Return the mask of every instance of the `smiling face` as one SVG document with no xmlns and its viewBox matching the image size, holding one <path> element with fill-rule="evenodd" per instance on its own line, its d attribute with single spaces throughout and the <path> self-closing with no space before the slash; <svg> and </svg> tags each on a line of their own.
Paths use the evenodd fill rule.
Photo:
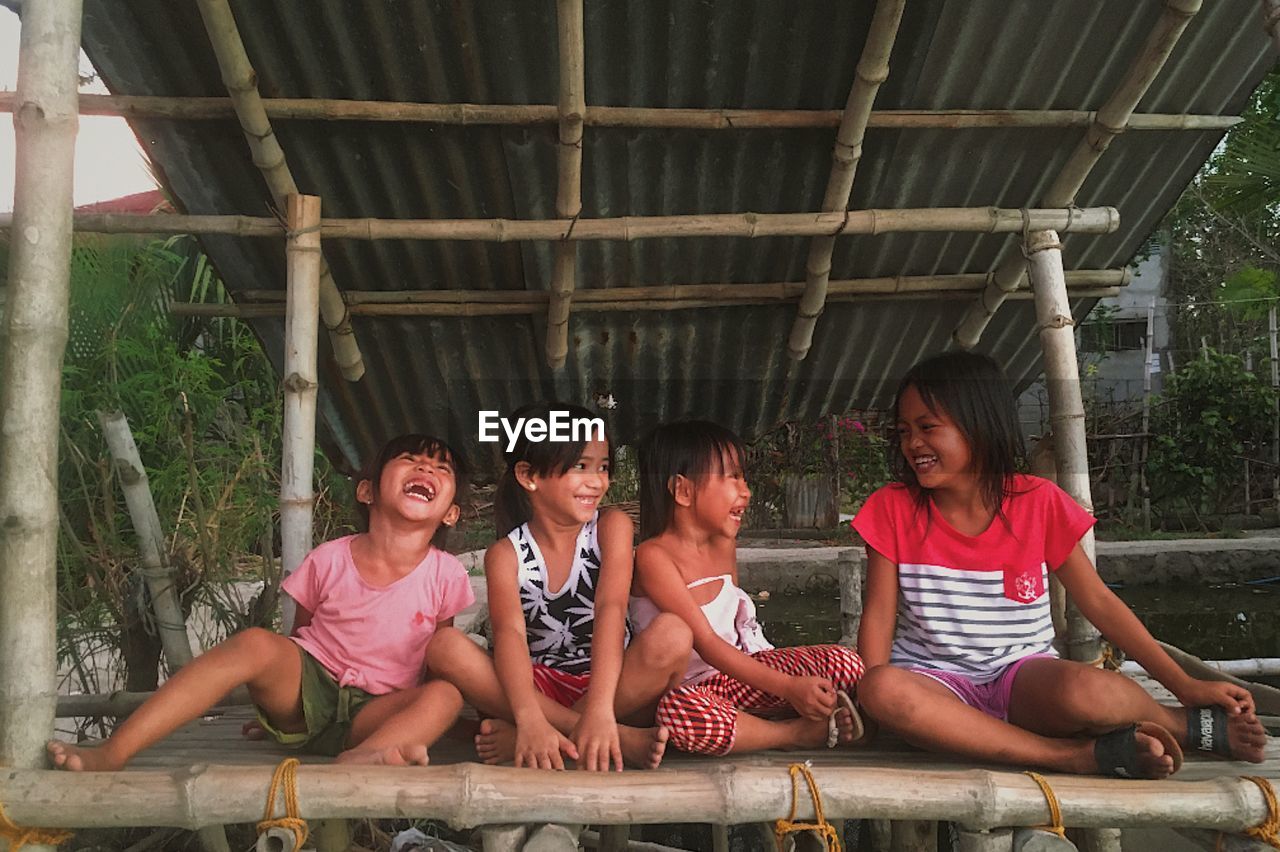
<svg viewBox="0 0 1280 852">
<path fill-rule="evenodd" d="M 563 473 L 556 472 L 540 475 L 527 468 L 517 473 L 517 477 L 528 495 L 534 515 L 567 524 L 582 524 L 587 522 L 596 511 L 610 484 L 609 444 L 602 440 L 587 441 L 578 459 Z"/>
<path fill-rule="evenodd" d="M 945 411 L 929 409 L 915 386 L 909 386 L 903 392 L 898 403 L 897 428 L 901 452 L 914 473 L 921 488 L 932 490 L 971 488 L 977 480 L 973 466 L 970 444 L 961 430 Z"/>
<path fill-rule="evenodd" d="M 724 452 L 718 466 L 699 477 L 695 487 L 691 507 L 697 518 L 700 527 L 708 531 L 720 532 L 730 537 L 736 537 L 741 527 L 742 521 L 750 502 L 751 492 L 747 484 L 740 460 L 734 452 Z"/>
<path fill-rule="evenodd" d="M 371 517 L 380 514 L 406 521 L 452 525 L 460 513 L 454 502 L 457 486 L 455 466 L 446 453 L 420 452 L 404 452 L 389 459 L 383 467 L 375 490 L 370 479 L 361 480 L 357 487 L 357 499 L 369 506 Z"/>
</svg>

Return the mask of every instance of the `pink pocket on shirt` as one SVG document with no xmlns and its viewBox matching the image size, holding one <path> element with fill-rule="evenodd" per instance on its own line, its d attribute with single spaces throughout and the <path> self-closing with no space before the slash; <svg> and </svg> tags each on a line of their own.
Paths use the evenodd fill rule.
<svg viewBox="0 0 1280 852">
<path fill-rule="evenodd" d="M 1007 565 L 1003 567 L 1004 596 L 1010 600 L 1023 604 L 1027 604 L 1037 601 L 1045 592 L 1045 580 L 1043 567 L 1039 565 L 1035 566 L 1016 567 Z"/>
</svg>

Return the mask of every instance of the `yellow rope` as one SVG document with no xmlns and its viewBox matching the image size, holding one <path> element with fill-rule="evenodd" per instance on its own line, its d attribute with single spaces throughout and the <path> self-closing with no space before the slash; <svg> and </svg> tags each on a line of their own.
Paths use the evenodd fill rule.
<svg viewBox="0 0 1280 852">
<path fill-rule="evenodd" d="M 1052 832 L 1061 838 L 1065 839 L 1065 829 L 1062 822 L 1060 806 L 1056 795 L 1045 778 L 1038 773 L 1026 770 L 1025 774 L 1034 780 L 1040 788 L 1048 804 L 1050 815 L 1050 825 L 1033 826 L 1034 828 Z"/>
<path fill-rule="evenodd" d="M 8 841 L 10 852 L 17 852 L 27 845 L 51 845 L 55 846 L 63 844 L 73 836 L 73 832 L 64 830 L 28 827 L 19 826 L 11 821 L 4 810 L 3 805 L 0 805 L 0 837 Z"/>
<path fill-rule="evenodd" d="M 257 825 L 257 830 L 260 835 L 272 828 L 282 828 L 291 831 L 295 837 L 295 849 L 302 849 L 309 832 L 307 822 L 299 816 L 296 772 L 299 762 L 297 758 L 286 758 L 276 767 L 271 783 L 262 820 Z M 283 791 L 286 816 L 276 818 L 272 816 L 276 800 L 283 785 Z"/>
<path fill-rule="evenodd" d="M 790 773 L 792 789 L 792 802 L 788 819 L 777 820 L 775 824 L 775 838 L 779 852 L 783 849 L 784 838 L 791 833 L 805 831 L 813 831 L 823 839 L 825 849 L 829 852 L 842 852 L 842 845 L 835 827 L 826 820 L 820 794 L 815 781 L 807 764 L 796 763 L 790 766 Z M 796 817 L 799 794 L 798 779 L 801 775 L 805 778 L 814 807 L 816 821 L 812 823 L 796 822 Z"/>
<path fill-rule="evenodd" d="M 1268 808 L 1268 817 L 1257 826 L 1244 830 L 1246 835 L 1280 850 L 1280 803 L 1278 803 L 1276 791 L 1267 779 L 1255 776 L 1242 776 L 1247 780 L 1251 781 L 1260 788 Z"/>
</svg>

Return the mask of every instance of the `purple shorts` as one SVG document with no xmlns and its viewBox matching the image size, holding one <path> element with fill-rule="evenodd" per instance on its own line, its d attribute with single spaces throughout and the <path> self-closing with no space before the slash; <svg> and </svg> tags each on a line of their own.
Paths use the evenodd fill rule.
<svg viewBox="0 0 1280 852">
<path fill-rule="evenodd" d="M 922 668 L 913 668 L 909 670 L 933 679 L 949 689 L 964 703 L 1002 721 L 1008 721 L 1008 708 L 1013 684 L 1017 673 L 1021 666 L 1031 660 L 1043 658 L 1056 659 L 1054 654 L 1041 653 L 1029 655 L 1009 664 L 992 680 L 980 683 L 965 675 L 955 673 Z"/>
</svg>

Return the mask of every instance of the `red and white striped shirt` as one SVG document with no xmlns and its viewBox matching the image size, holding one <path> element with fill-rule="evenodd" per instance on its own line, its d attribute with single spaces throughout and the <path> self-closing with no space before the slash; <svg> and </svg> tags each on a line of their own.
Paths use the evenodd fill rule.
<svg viewBox="0 0 1280 852">
<path fill-rule="evenodd" d="M 897 565 L 899 590 L 897 626 L 890 664 L 954 672 L 984 683 L 996 677 L 1007 665 L 1033 653 L 1052 653 L 1053 630 L 1047 588 L 1048 572 L 1058 569 L 1084 534 L 1096 521 L 1053 482 L 1037 477 L 1017 474 L 999 516 L 977 537 L 958 532 L 929 504 L 921 507 L 903 484 L 890 484 L 873 493 L 852 523 L 868 545 Z"/>
</svg>

